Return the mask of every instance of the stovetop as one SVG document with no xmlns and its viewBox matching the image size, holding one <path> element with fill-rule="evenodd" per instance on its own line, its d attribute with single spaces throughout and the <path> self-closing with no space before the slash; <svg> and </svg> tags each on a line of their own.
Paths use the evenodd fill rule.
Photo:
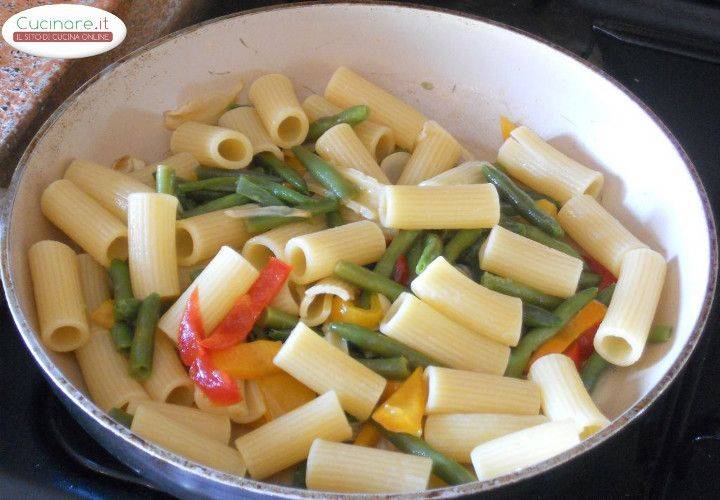
<svg viewBox="0 0 720 500">
<path fill-rule="evenodd" d="M 487 0 L 483 1 L 433 2 L 438 5 L 495 19 L 539 35 L 599 64 L 652 108 L 660 116 L 683 145 L 699 171 L 714 207 L 720 202 L 720 47 L 709 33 L 720 35 L 720 24 L 713 24 L 720 9 L 716 2 L 614 0 L 598 1 Z M 719 343 L 717 332 L 718 307 L 714 308 L 704 336 L 681 376 L 654 406 L 616 437 L 577 460 L 524 484 L 495 492 L 495 497 L 574 498 L 625 497 L 720 498 L 720 383 Z M 154 491 L 92 441 L 62 408 L 35 366 L 17 334 L 3 298 L 0 319 L 5 334 L 0 355 L 0 400 L 6 403 L 0 413 L 0 498 L 33 497 L 134 498 L 162 498 L 167 496 Z M 270 3 L 231 1 L 217 3 L 213 16 Z M 668 21 L 668 7 L 677 19 Z M 678 26 L 678 34 L 667 27 Z"/>
</svg>

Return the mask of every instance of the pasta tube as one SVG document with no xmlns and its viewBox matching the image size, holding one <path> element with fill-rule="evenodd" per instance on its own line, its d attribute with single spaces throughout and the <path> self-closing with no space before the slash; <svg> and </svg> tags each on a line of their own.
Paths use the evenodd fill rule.
<svg viewBox="0 0 720 500">
<path fill-rule="evenodd" d="M 411 106 L 360 76 L 349 69 L 341 66 L 334 73 L 326 87 L 324 97 L 333 104 L 342 108 L 363 104 L 368 105 L 371 111 L 371 119 L 375 122 L 389 127 L 393 131 L 397 145 L 406 150 L 412 150 L 427 118 Z"/>
<path fill-rule="evenodd" d="M 493 184 L 475 184 L 473 185 L 424 186 L 386 186 L 380 200 L 379 210 L 380 220 L 383 226 L 400 229 L 467 229 L 488 228 L 498 223 L 500 216 L 500 207 L 498 193 Z"/>
<path fill-rule="evenodd" d="M 301 144 L 307 135 L 309 124 L 308 118 L 299 103 L 291 82 L 286 76 L 279 74 L 267 74 L 254 81 L 249 90 L 249 99 L 254 106 L 265 128 L 276 145 L 282 148 L 288 148 Z"/>
<path fill-rule="evenodd" d="M 162 298 L 176 297 L 180 292 L 177 266 L 176 231 L 175 226 L 178 200 L 175 196 L 158 193 L 132 193 L 128 199 L 128 220 L 129 266 L 133 292 L 136 297 L 142 300 L 152 293 L 157 293 Z"/>
<path fill-rule="evenodd" d="M 500 375 L 504 373 L 510 354 L 510 347 L 475 333 L 456 323 L 409 293 L 402 293 L 395 301 L 384 317 L 379 328 L 382 333 L 450 367 Z"/>
<path fill-rule="evenodd" d="M 281 260 L 286 261 L 285 248 L 288 241 L 294 237 L 317 232 L 325 228 L 324 224 L 316 220 L 312 219 L 310 221 L 294 223 L 283 225 L 248 239 L 242 250 L 242 254 L 251 264 L 257 268 L 263 267 L 272 255 Z"/>
<path fill-rule="evenodd" d="M 209 334 L 229 312 L 237 298 L 248 290 L 259 274 L 257 270 L 239 254 L 229 247 L 223 246 L 217 254 L 194 281 L 160 319 L 158 326 L 173 342 L 177 342 L 177 335 L 180 322 L 190 294 L 197 288 L 200 314 L 203 324 L 204 331 Z"/>
<path fill-rule="evenodd" d="M 317 153 L 327 161 L 344 168 L 354 168 L 374 178 L 385 185 L 391 183 L 374 158 L 368 151 L 355 133 L 350 125 L 344 123 L 332 127 L 317 139 L 315 146 Z"/>
<path fill-rule="evenodd" d="M 89 329 L 75 252 L 65 244 L 55 241 L 45 240 L 31 245 L 28 255 L 39 325 L 40 337 L 45 345 L 52 350 L 62 352 L 75 350 L 89 340 Z"/>
<path fill-rule="evenodd" d="M 336 394 L 331 391 L 316 398 L 292 411 L 280 416 L 260 427 L 238 438 L 235 443 L 243 458 L 250 474 L 255 479 L 262 479 L 299 462 L 307 457 L 313 441 L 318 438 L 333 441 L 343 441 L 351 438 L 352 430 L 342 409 Z"/>
<path fill-rule="evenodd" d="M 597 197 L 601 190 L 605 179 L 601 173 L 593 170 L 568 157 L 541 139 L 535 132 L 524 126 L 514 128 L 510 136 L 500 148 L 497 160 L 508 172 L 512 176 L 536 191 L 552 197 L 560 202 L 564 203 L 575 195 L 586 194 Z"/>
<path fill-rule="evenodd" d="M 567 234 L 589 254 L 617 277 L 619 273 L 623 257 L 628 251 L 639 248 L 646 248 L 648 247 L 634 236 L 616 219 L 590 195 L 576 195 L 565 203 L 558 213 L 558 220 Z"/>
<path fill-rule="evenodd" d="M 426 121 L 418 137 L 411 156 L 398 181 L 402 185 L 416 185 L 423 181 L 436 176 L 455 166 L 461 154 L 461 147 L 454 138 L 434 121 Z"/>
<path fill-rule="evenodd" d="M 135 414 L 137 410 L 143 407 L 147 408 L 181 424 L 197 433 L 215 441 L 228 445 L 231 433 L 231 425 L 230 420 L 227 416 L 208 413 L 195 408 L 190 407 L 144 400 L 132 401 L 127 411 L 131 414 Z"/>
<path fill-rule="evenodd" d="M 666 272 L 666 262 L 662 255 L 650 249 L 637 249 L 627 252 L 623 258 L 618 281 L 606 314 L 597 331 L 594 341 L 595 350 L 606 360 L 619 366 L 628 366 L 638 361 L 643 352 L 664 284 Z"/>
<path fill-rule="evenodd" d="M 273 143 L 271 138 L 265 129 L 256 110 L 248 106 L 240 106 L 224 113 L 220 118 L 218 122 L 219 126 L 235 130 L 245 135 L 249 140 L 252 145 L 253 151 L 253 155 L 263 152 L 268 152 L 273 154 L 280 160 L 284 159 L 283 154 L 279 147 Z"/>
<path fill-rule="evenodd" d="M 174 453 L 186 457 L 203 465 L 231 474 L 243 477 L 246 469 L 239 453 L 230 447 L 217 441 L 211 439 L 149 407 L 141 405 L 136 410 L 131 427 L 132 432 L 143 438 L 169 450 Z"/>
<path fill-rule="evenodd" d="M 523 305 L 521 299 L 496 292 L 482 286 L 466 276 L 442 257 L 437 257 L 411 284 L 411 289 L 423 301 L 452 320 L 473 331 L 503 344 L 511 346 L 516 346 L 520 338 L 523 319 Z"/>
<path fill-rule="evenodd" d="M 311 389 L 320 394 L 332 391 L 337 394 L 343 409 L 360 420 L 365 420 L 369 417 L 385 388 L 386 380 L 345 353 L 331 345 L 300 321 L 273 360 L 276 365 Z"/>
<path fill-rule="evenodd" d="M 194 122 L 185 122 L 173 132 L 170 141 L 170 148 L 173 153 L 190 153 L 203 165 L 229 169 L 240 169 L 246 167 L 252 159 L 253 153 L 253 148 L 248 138 L 243 134 L 235 130 Z"/>
<path fill-rule="evenodd" d="M 92 162 L 80 160 L 74 160 L 65 171 L 64 178 L 72 182 L 120 220 L 126 221 L 127 215 L 128 196 L 132 193 L 141 192 L 154 192 L 148 186 L 125 174 Z"/>
<path fill-rule="evenodd" d="M 425 376 L 428 382 L 428 397 L 426 405 L 426 414 L 463 413 L 506 413 L 520 415 L 538 415 L 541 404 L 541 395 L 539 386 L 529 381 L 512 378 L 432 366 L 425 369 Z"/>
<path fill-rule="evenodd" d="M 185 406 L 193 405 L 193 384 L 183 366 L 173 343 L 164 336 L 156 332 L 154 342 L 152 369 L 148 378 L 141 383 L 153 400 L 161 402 Z"/>
<path fill-rule="evenodd" d="M 249 238 L 243 219 L 227 216 L 224 211 L 220 210 L 179 220 L 176 224 L 177 263 L 181 266 L 192 266 L 213 257 L 222 246 L 229 246 L 240 250 Z"/>
<path fill-rule="evenodd" d="M 574 294 L 578 285 L 583 266 L 582 260 L 512 232 L 500 226 L 494 226 L 479 252 L 480 269 L 514 280 L 550 295 L 565 298 Z"/>
<path fill-rule="evenodd" d="M 377 224 L 369 221 L 360 221 L 313 233 L 294 237 L 287 242 L 285 249 L 285 253 L 287 260 L 292 266 L 291 280 L 298 283 L 306 284 L 331 275 L 336 263 L 342 259 L 359 265 L 363 265 L 375 262 L 379 259 L 385 250 L 385 237 Z"/>
<path fill-rule="evenodd" d="M 136 170 L 128 175 L 139 181 L 152 187 L 156 187 L 156 183 L 154 175 L 159 165 L 164 165 L 172 169 L 179 178 L 190 180 L 197 180 L 195 169 L 200 165 L 196 158 L 189 153 L 182 152 L 173 155 L 158 162 L 147 166 L 141 169 Z"/>
<path fill-rule="evenodd" d="M 536 384 L 541 388 L 543 413 L 552 420 L 557 421 L 569 419 L 575 424 L 576 431 L 582 438 L 586 438 L 609 424 L 609 420 L 601 413 L 593 401 L 582 381 L 573 361 L 568 357 L 562 354 L 548 354 L 540 358 L 531 365 L 527 378 Z"/>
<path fill-rule="evenodd" d="M 322 280 L 306 290 L 299 307 L 299 314 L 302 321 L 308 326 L 316 326 L 325 322 L 330 315 L 332 308 L 332 303 L 333 297 L 337 296 L 344 301 L 350 301 L 354 299 L 356 294 L 356 288 L 339 279 L 330 277 Z"/>
<path fill-rule="evenodd" d="M 395 147 L 395 138 L 392 131 L 389 127 L 367 120 L 365 120 L 360 123 L 353 126 L 353 129 L 358 138 L 375 160 L 379 162 L 394 151 Z M 312 94 L 304 100 L 302 105 L 304 110 L 310 121 L 315 121 L 321 118 L 338 114 L 343 109 L 335 105 L 318 95 Z"/>
<path fill-rule="evenodd" d="M 479 481 L 488 480 L 539 463 L 563 452 L 579 443 L 579 438 L 571 421 L 557 421 L 545 423 L 509 434 L 479 445 L 471 453 L 472 462 Z"/>
<path fill-rule="evenodd" d="M 108 271 L 100 265 L 88 254 L 79 254 L 76 259 L 82 294 L 87 311 L 90 315 L 107 300 L 111 298 L 110 291 L 110 284 Z"/>
<path fill-rule="evenodd" d="M 450 458 L 462 463 L 471 463 L 471 451 L 478 445 L 516 431 L 545 423 L 549 420 L 544 415 L 518 415 L 483 413 L 457 413 L 455 414 L 441 414 L 428 416 L 425 422 L 424 433 L 424 438 L 429 445 Z"/>
<path fill-rule="evenodd" d="M 128 255 L 127 229 L 125 225 L 108 211 L 68 180 L 60 179 L 49 185 L 44 191 L 41 197 L 41 209 L 44 215 L 84 250 L 104 266 L 108 267 L 112 259 L 126 260 Z"/>
<path fill-rule="evenodd" d="M 488 164 L 488 162 L 472 160 L 464 162 L 456 167 L 452 168 L 419 183 L 420 186 L 453 185 L 478 184 L 487 182 L 482 170 L 483 166 Z"/>
<path fill-rule="evenodd" d="M 316 439 L 310 449 L 307 463 L 306 482 L 308 488 L 323 491 L 355 493 L 411 493 L 424 490 L 427 486 L 433 464 L 430 458 L 371 448 Z"/>
</svg>

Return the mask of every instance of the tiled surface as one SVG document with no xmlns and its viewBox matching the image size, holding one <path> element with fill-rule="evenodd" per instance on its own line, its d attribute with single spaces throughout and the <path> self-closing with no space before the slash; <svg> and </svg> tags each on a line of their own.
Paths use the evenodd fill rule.
<svg viewBox="0 0 720 500">
<path fill-rule="evenodd" d="M 116 59 L 141 46 L 159 37 L 202 19 L 213 3 L 208 0 L 67 0 L 57 1 L 16 0 L 0 2 L 0 24 L 17 12 L 37 5 L 55 3 L 82 3 L 111 11 L 124 21 L 128 30 L 127 38 L 120 46 L 104 54 L 83 59 L 71 60 L 53 60 L 29 55 L 13 49 L 0 40 L 0 187 L 8 184 L 23 145 L 46 118 L 65 98 L 90 77 Z"/>
</svg>

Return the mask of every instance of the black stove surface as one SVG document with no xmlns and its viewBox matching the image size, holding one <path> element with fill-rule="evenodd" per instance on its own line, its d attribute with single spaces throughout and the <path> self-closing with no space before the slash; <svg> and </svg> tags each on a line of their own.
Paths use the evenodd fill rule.
<svg viewBox="0 0 720 500">
<path fill-rule="evenodd" d="M 656 2 L 488 0 L 482 1 L 433 2 L 438 5 L 487 17 L 533 32 L 597 63 L 643 100 L 662 118 L 695 162 L 715 208 L 720 198 L 720 49 L 687 28 L 677 37 L 652 16 L 643 18 L 643 12 L 664 18 L 647 5 L 674 6 L 666 0 Z M 503 489 L 493 495 L 499 498 L 525 496 L 536 498 L 613 498 L 617 497 L 720 498 L 720 369 L 720 343 L 717 336 L 718 311 L 715 307 L 699 346 L 682 375 L 662 398 L 644 415 L 615 438 L 577 460 L 522 485 Z M 152 490 L 98 446 L 85 434 L 59 404 L 20 340 L 3 299 L 0 317 L 6 331 L 0 355 L 0 399 L 6 403 L 0 414 L 0 498 L 34 497 L 131 498 L 162 498 L 167 496 Z M 268 2 L 218 2 L 214 16 L 269 3 Z M 673 3 L 696 14 L 696 8 L 720 10 L 715 2 L 683 2 Z M 646 9 L 630 15 L 627 9 L 638 4 Z M 697 27 L 704 18 L 688 24 Z"/>
</svg>

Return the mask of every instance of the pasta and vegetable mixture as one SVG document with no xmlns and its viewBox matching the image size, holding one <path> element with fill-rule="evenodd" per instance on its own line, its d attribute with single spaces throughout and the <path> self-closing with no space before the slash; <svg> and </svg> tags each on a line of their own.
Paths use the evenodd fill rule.
<svg viewBox="0 0 720 500">
<path fill-rule="evenodd" d="M 192 460 L 230 474 L 334 492 L 408 492 L 493 478 L 532 465 L 563 452 L 610 423 L 588 394 L 607 365 L 628 366 L 639 360 L 647 342 L 668 340 L 671 328 L 652 324 L 665 276 L 666 259 L 637 239 L 597 201 L 604 176 L 564 155 L 528 128 L 500 119 L 504 142 L 494 163 L 475 160 L 440 124 L 343 66 L 333 73 L 323 96 L 311 95 L 300 104 L 290 80 L 281 74 L 262 75 L 249 86 L 249 105 L 235 104 L 242 85 L 189 102 L 164 116 L 172 155 L 152 166 L 128 155 L 109 167 L 78 159 L 41 194 L 42 213 L 85 252 L 79 255 L 63 242 L 41 240 L 28 250 L 42 341 L 53 351 L 74 351 L 93 402 L 141 437 Z"/>
</svg>

